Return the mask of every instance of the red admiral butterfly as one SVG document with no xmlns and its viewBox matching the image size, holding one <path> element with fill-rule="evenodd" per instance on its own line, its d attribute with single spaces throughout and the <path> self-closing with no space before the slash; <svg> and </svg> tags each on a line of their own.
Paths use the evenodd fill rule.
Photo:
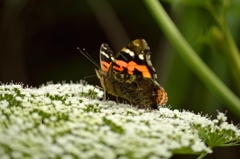
<svg viewBox="0 0 240 159">
<path fill-rule="evenodd" d="M 118 97 L 128 100 L 131 104 L 140 108 L 145 108 L 156 109 L 160 106 L 164 106 L 168 99 L 167 93 L 165 91 L 157 82 L 157 76 L 155 68 L 152 65 L 150 58 L 151 53 L 147 43 L 144 39 L 136 39 L 130 43 L 125 47 L 115 56 L 114 56 L 113 52 L 107 44 L 102 44 L 100 50 L 100 59 L 101 69 L 97 70 L 96 71 L 97 76 L 100 80 L 100 82 L 104 90 L 104 100 L 106 100 L 106 92 L 116 97 L 118 103 Z"/>
</svg>

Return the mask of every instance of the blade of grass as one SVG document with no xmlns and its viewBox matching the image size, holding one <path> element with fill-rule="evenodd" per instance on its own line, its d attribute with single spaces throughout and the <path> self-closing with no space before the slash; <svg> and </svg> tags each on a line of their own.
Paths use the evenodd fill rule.
<svg viewBox="0 0 240 159">
<path fill-rule="evenodd" d="M 226 50 L 226 55 L 230 62 L 229 62 L 231 70 L 232 70 L 233 78 L 235 80 L 238 91 L 239 93 L 240 91 L 240 86 L 239 82 L 240 72 L 240 56 L 239 51 L 235 42 L 227 26 L 225 18 L 224 18 L 226 14 L 226 10 L 229 5 L 232 2 L 226 1 L 227 3 L 224 5 L 223 10 L 224 8 L 223 14 L 217 14 L 214 8 L 213 4 L 209 3 L 205 4 L 207 5 L 205 6 L 212 15 L 222 30 L 225 37 L 226 43 L 225 43 L 227 51 Z"/>
<path fill-rule="evenodd" d="M 228 50 L 228 54 L 227 54 L 229 59 L 230 59 L 231 62 L 230 63 L 232 71 L 233 77 L 235 81 L 237 86 L 238 86 L 238 94 L 240 91 L 240 85 L 239 83 L 240 79 L 239 81 L 240 73 L 240 55 L 237 47 L 227 27 L 225 27 L 225 33 L 226 37 L 227 45 L 229 49 Z"/>
<path fill-rule="evenodd" d="M 165 11 L 161 5 L 157 0 L 144 0 L 145 3 L 154 17 L 158 25 L 159 25 L 170 42 L 180 55 L 190 67 L 197 75 L 209 89 L 215 93 L 217 97 L 225 103 L 227 107 L 239 117 L 240 117 L 240 99 L 225 85 L 219 79 L 207 66 L 201 59 L 194 50 L 188 43 L 181 34 L 178 30 Z"/>
</svg>

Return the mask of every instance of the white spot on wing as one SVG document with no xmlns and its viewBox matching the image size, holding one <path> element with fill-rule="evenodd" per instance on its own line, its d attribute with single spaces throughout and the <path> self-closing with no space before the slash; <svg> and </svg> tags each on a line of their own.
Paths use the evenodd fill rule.
<svg viewBox="0 0 240 159">
<path fill-rule="evenodd" d="M 103 51 L 101 51 L 99 52 L 105 56 L 105 57 L 109 58 L 109 55 Z"/>
<path fill-rule="evenodd" d="M 111 60 L 114 61 L 116 59 L 113 57 L 111 57 Z"/>
<path fill-rule="evenodd" d="M 132 57 L 136 56 L 135 55 L 134 52 L 128 49 L 126 49 L 125 52 L 127 53 Z"/>
<path fill-rule="evenodd" d="M 107 49 L 107 47 L 105 47 L 105 45 L 100 46 L 104 49 Z"/>
<path fill-rule="evenodd" d="M 157 79 L 157 74 L 154 74 L 154 79 Z"/>
<path fill-rule="evenodd" d="M 153 66 L 152 65 L 150 58 L 150 55 L 146 55 L 146 61 L 149 66 Z"/>
<path fill-rule="evenodd" d="M 144 58 L 143 54 L 140 54 L 138 55 L 139 59 L 144 60 Z"/>
</svg>

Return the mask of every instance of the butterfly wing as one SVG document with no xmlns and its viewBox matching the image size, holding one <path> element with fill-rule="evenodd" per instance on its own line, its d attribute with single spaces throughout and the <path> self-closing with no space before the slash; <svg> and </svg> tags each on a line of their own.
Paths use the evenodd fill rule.
<svg viewBox="0 0 240 159">
<path fill-rule="evenodd" d="M 139 75 L 145 78 L 151 78 L 157 80 L 157 76 L 155 68 L 152 66 L 151 59 L 150 60 L 151 54 L 150 49 L 147 43 L 144 39 L 136 39 L 123 48 L 121 50 L 115 57 L 112 61 L 113 63 L 113 67 L 115 71 L 125 73 L 131 75 Z"/>
<path fill-rule="evenodd" d="M 112 64 L 112 60 L 114 59 L 114 54 L 110 47 L 107 44 L 103 43 L 100 48 L 100 66 L 102 70 L 106 72 L 108 71 L 111 64 Z"/>
</svg>

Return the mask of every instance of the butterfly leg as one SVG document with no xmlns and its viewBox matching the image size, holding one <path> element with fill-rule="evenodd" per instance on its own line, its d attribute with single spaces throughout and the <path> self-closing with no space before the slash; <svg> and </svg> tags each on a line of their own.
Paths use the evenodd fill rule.
<svg viewBox="0 0 240 159">
<path fill-rule="evenodd" d="M 95 98 L 94 97 L 93 93 L 94 94 L 93 92 L 90 96 L 91 99 Z M 96 87 L 94 87 L 92 91 L 94 92 L 94 91 Z"/>
<path fill-rule="evenodd" d="M 103 101 L 106 101 L 106 89 L 104 89 L 104 97 Z"/>
</svg>

